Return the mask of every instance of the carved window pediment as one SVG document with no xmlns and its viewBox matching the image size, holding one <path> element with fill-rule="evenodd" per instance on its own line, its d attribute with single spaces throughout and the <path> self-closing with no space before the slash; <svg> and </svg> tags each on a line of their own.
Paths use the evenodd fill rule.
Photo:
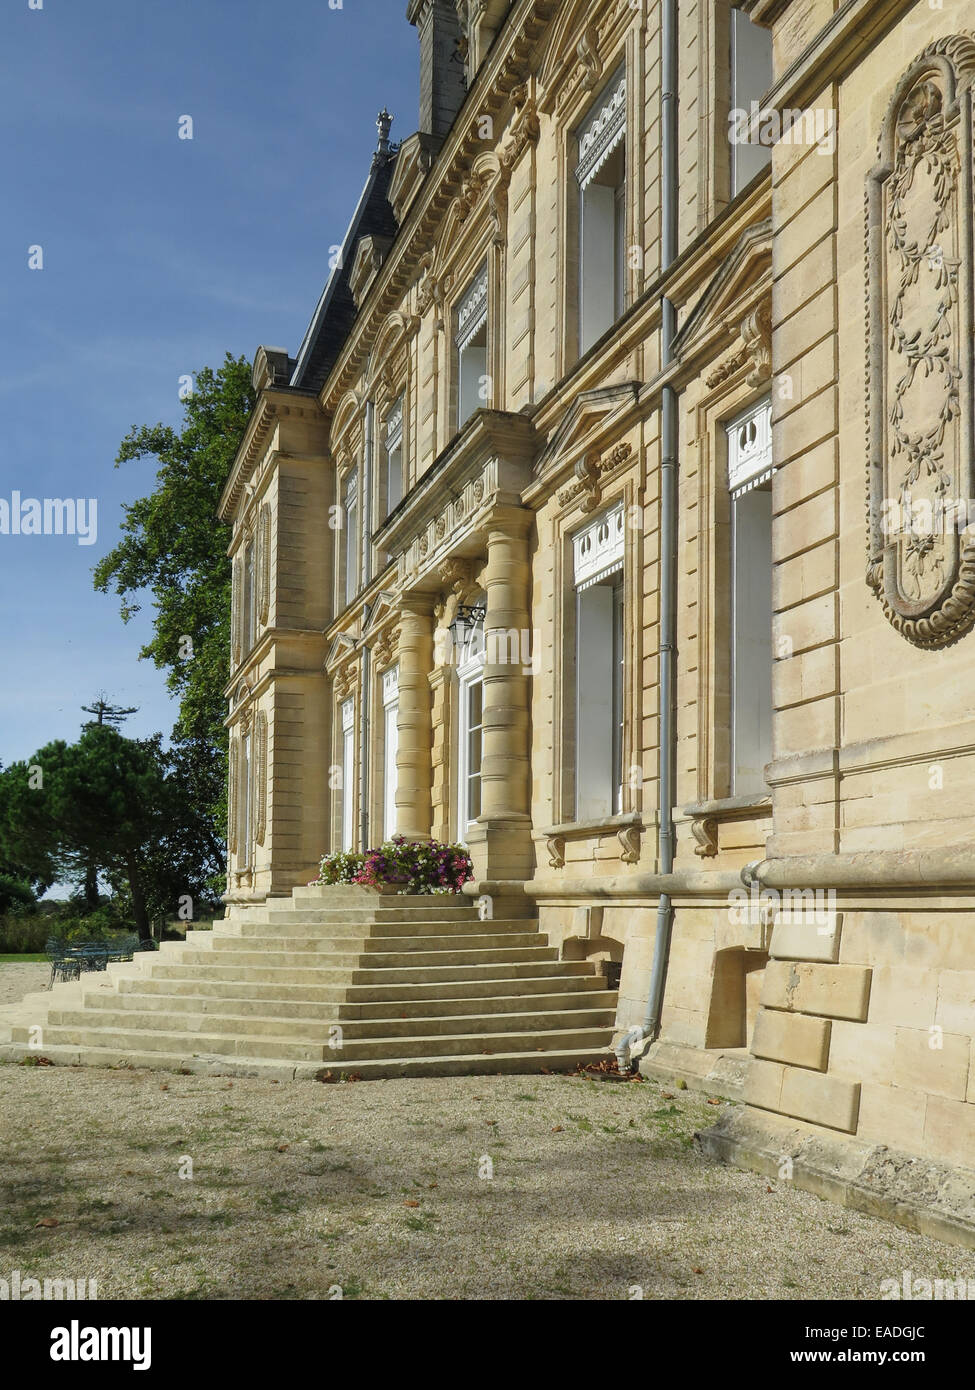
<svg viewBox="0 0 975 1390">
<path fill-rule="evenodd" d="M 899 79 L 881 131 L 878 163 L 868 176 L 866 198 L 868 559 L 866 576 L 889 622 L 911 643 L 926 650 L 947 647 L 975 626 L 975 533 L 966 530 L 975 493 L 972 337 L 975 327 L 973 292 L 973 189 L 972 82 L 975 75 L 975 39 L 954 35 L 931 44 Z"/>
</svg>

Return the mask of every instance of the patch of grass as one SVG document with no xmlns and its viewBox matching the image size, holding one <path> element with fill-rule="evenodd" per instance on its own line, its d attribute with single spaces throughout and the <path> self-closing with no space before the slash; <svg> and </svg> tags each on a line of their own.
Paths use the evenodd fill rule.
<svg viewBox="0 0 975 1390">
<path fill-rule="evenodd" d="M 582 1132 L 591 1133 L 593 1130 L 593 1126 L 587 1117 L 576 1115 L 568 1115 L 567 1118 L 573 1121 Z"/>
<path fill-rule="evenodd" d="M 13 954 L 0 954 L 0 966 L 5 964 L 26 963 L 39 963 L 43 964 L 47 963 L 47 957 L 42 954 Z"/>
<path fill-rule="evenodd" d="M 431 1214 L 425 1213 L 423 1214 L 410 1214 L 405 1219 L 405 1223 L 406 1228 L 412 1231 L 423 1232 L 430 1232 L 434 1230 L 436 1218 Z"/>
<path fill-rule="evenodd" d="M 526 1094 L 517 1094 L 512 1098 L 517 1101 L 533 1102 L 538 1098 L 534 1095 Z"/>
</svg>

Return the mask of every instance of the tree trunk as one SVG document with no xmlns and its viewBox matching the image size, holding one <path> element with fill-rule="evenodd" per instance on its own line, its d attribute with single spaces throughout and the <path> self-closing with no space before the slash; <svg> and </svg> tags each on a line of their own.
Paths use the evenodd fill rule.
<svg viewBox="0 0 975 1390">
<path fill-rule="evenodd" d="M 133 916 L 140 941 L 151 940 L 151 929 L 148 916 L 145 897 L 138 870 L 131 863 L 128 867 L 129 884 L 132 897 Z"/>
<path fill-rule="evenodd" d="M 97 879 L 97 869 L 89 863 L 86 869 L 85 876 L 84 892 L 86 912 L 90 913 L 95 911 L 99 904 L 99 897 Z"/>
</svg>

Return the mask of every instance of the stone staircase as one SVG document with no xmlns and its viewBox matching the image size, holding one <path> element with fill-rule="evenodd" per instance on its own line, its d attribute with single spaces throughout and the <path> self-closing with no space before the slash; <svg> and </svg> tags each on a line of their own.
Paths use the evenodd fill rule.
<svg viewBox="0 0 975 1390">
<path fill-rule="evenodd" d="M 616 996 L 590 962 L 563 962 L 532 919 L 517 916 L 483 921 L 465 896 L 382 895 L 355 887 L 297 888 L 290 899 L 250 909 L 162 948 L 27 998 L 7 1014 L 9 1042 L 0 1041 L 0 1058 L 44 1057 L 52 1063 L 160 1068 L 214 1073 L 264 1075 L 278 1079 L 409 1076 L 562 1070 L 607 1057 L 614 1031 Z"/>
</svg>

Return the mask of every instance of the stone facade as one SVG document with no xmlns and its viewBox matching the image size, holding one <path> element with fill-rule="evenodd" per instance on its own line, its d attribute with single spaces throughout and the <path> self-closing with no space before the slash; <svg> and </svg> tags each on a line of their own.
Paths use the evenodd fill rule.
<svg viewBox="0 0 975 1390">
<path fill-rule="evenodd" d="M 797 1135 L 880 1145 L 971 1168 L 975 1142 L 975 858 L 971 848 L 975 786 L 975 551 L 964 525 L 892 530 L 897 507 L 974 501 L 972 103 L 975 39 L 959 31 L 957 9 L 895 0 L 703 0 L 679 6 L 673 172 L 666 158 L 663 8 L 656 0 L 514 0 L 514 4 L 411 0 L 421 48 L 421 129 L 393 149 L 384 120 L 366 194 L 299 356 L 263 348 L 254 369 L 261 396 L 221 505 L 233 532 L 235 614 L 230 709 L 232 773 L 228 904 L 234 913 L 310 879 L 324 851 L 381 843 L 392 813 L 402 835 L 466 841 L 476 866 L 472 890 L 531 913 L 566 958 L 618 962 L 620 1033 L 644 1019 L 662 892 L 672 914 L 663 1005 L 643 1066 L 744 1096 L 752 1139 L 725 1142 L 739 1160 Z M 661 574 L 668 552 L 661 484 L 667 390 L 677 402 L 676 671 L 673 691 L 660 688 Z M 483 610 L 484 647 L 473 705 L 453 626 L 460 610 Z M 658 800 L 663 738 L 674 755 L 675 860 L 663 875 Z M 728 138 L 753 98 L 763 106 L 748 149 Z"/>
</svg>

